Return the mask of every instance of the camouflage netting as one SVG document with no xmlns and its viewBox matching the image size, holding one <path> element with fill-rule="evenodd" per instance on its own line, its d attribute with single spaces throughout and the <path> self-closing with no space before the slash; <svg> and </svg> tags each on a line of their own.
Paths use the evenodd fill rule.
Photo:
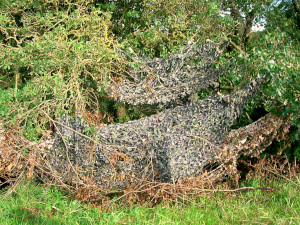
<svg viewBox="0 0 300 225">
<path fill-rule="evenodd" d="M 214 45 L 211 41 L 206 41 L 197 48 L 195 44 L 189 43 L 181 54 L 176 54 L 168 59 L 160 59 L 150 60 L 145 58 L 140 71 L 130 70 L 133 80 L 125 79 L 110 83 L 110 92 L 115 98 L 136 105 L 148 104 L 153 105 L 175 106 L 155 115 L 121 124 L 114 124 L 94 128 L 93 133 L 79 112 L 74 119 L 67 115 L 61 118 L 60 122 L 55 122 L 56 129 L 55 140 L 46 164 L 54 178 L 69 184 L 83 185 L 88 180 L 106 190 L 124 189 L 132 184 L 147 181 L 155 181 L 174 182 L 198 176 L 206 169 L 210 169 L 222 153 L 228 152 L 227 147 L 234 149 L 227 140 L 232 140 L 232 145 L 237 147 L 235 157 L 242 152 L 241 148 L 234 138 L 227 135 L 236 119 L 240 116 L 248 100 L 257 90 L 263 79 L 257 78 L 252 80 L 241 90 L 229 95 L 215 95 L 200 101 L 187 103 L 183 106 L 176 106 L 176 101 L 204 88 L 213 86 L 219 75 L 212 67 L 213 61 L 227 44 Z M 264 135 L 259 145 L 265 147 L 278 136 Z M 141 58 L 130 59 L 134 61 L 142 60 Z M 234 137 L 240 137 L 238 132 Z M 191 64 L 188 60 L 194 60 Z M 225 161 L 229 160 L 224 156 Z M 252 136 L 246 132 L 249 137 Z"/>
<path fill-rule="evenodd" d="M 148 203 L 152 204 L 157 202 L 161 199 L 175 200 L 184 194 L 187 200 L 189 195 L 203 193 L 203 187 L 211 187 L 215 185 L 226 178 L 230 177 L 230 181 L 237 181 L 239 177 L 236 168 L 237 158 L 242 154 L 256 157 L 268 146 L 275 140 L 283 140 L 289 129 L 289 120 L 275 115 L 268 114 L 257 121 L 245 127 L 230 131 L 227 135 L 217 151 L 213 161 L 210 162 L 216 166 L 208 172 L 204 171 L 194 178 L 186 179 L 182 182 L 178 183 L 162 183 L 158 181 L 140 180 L 127 187 L 123 190 L 115 191 L 109 187 L 103 188 L 103 184 L 97 186 L 93 179 L 98 178 L 92 176 L 92 170 L 89 171 L 90 175 L 86 176 L 74 163 L 72 165 L 68 160 L 64 166 L 67 171 L 54 171 L 48 157 L 54 141 L 49 134 L 45 136 L 37 143 L 31 142 L 24 138 L 17 128 L 12 126 L 5 129 L 0 125 L 0 188 L 7 183 L 14 185 L 4 195 L 0 195 L 0 198 L 9 195 L 20 182 L 26 173 L 27 177 L 37 176 L 46 183 L 62 187 L 75 197 L 83 201 L 103 203 L 107 204 L 115 201 L 108 197 L 111 193 L 120 195 L 117 199 L 123 199 L 123 201 L 131 204 L 135 202 Z M 273 165 L 271 169 L 279 167 L 281 171 L 288 166 L 285 164 Z M 289 163 L 287 171 L 291 170 Z M 28 150 L 24 155 L 24 149 Z M 84 159 L 92 162 L 94 160 Z M 118 178 L 124 180 L 123 176 Z"/>
<path fill-rule="evenodd" d="M 289 133 L 290 124 L 289 119 L 281 117 L 272 114 L 268 114 L 255 122 L 245 127 L 242 127 L 236 130 L 232 130 L 227 134 L 219 148 L 216 153 L 214 159 L 214 163 L 221 164 L 222 166 L 221 170 L 228 174 L 234 175 L 237 182 L 240 176 L 237 170 L 237 166 L 238 160 L 240 156 L 250 156 L 251 158 L 255 157 L 259 158 L 260 154 L 269 146 L 271 145 L 274 140 L 280 141 L 285 139 L 285 135 Z"/>
<path fill-rule="evenodd" d="M 216 88 L 217 82 L 219 75 L 219 71 L 212 69 L 212 65 L 215 59 L 221 54 L 223 50 L 228 44 L 228 41 L 217 45 L 208 39 L 198 47 L 195 43 L 189 42 L 186 47 L 182 50 L 182 53 L 177 53 L 167 59 L 159 58 L 150 59 L 145 56 L 135 57 L 131 57 L 127 55 L 127 60 L 138 67 L 137 69 L 130 68 L 130 74 L 128 78 L 115 78 L 107 87 L 107 92 L 110 96 L 133 105 L 149 105 L 168 106 L 176 104 L 176 101 L 208 87 Z"/>
<path fill-rule="evenodd" d="M 114 193 L 125 194 L 133 190 L 144 194 L 150 189 L 151 199 L 159 198 L 163 192 L 158 184 L 166 185 L 168 196 L 176 188 L 177 193 L 196 193 L 200 186 L 206 184 L 211 185 L 229 176 L 238 179 L 236 166 L 238 158 L 242 155 L 256 157 L 275 140 L 282 140 L 289 129 L 289 123 L 288 119 L 270 114 L 247 126 L 236 130 L 229 130 L 235 121 L 242 113 L 243 109 L 250 97 L 254 95 L 263 79 L 257 78 L 252 80 L 242 89 L 230 95 L 220 95 L 216 94 L 206 99 L 194 102 L 188 102 L 183 106 L 176 106 L 178 100 L 202 89 L 213 86 L 219 75 L 212 67 L 213 60 L 220 54 L 222 48 L 227 44 L 215 45 L 208 40 L 198 48 L 190 43 L 184 50 L 182 55 L 176 54 L 168 59 L 146 60 L 140 72 L 131 70 L 134 81 L 124 79 L 117 83 L 111 83 L 110 92 L 115 98 L 137 105 L 147 104 L 169 106 L 173 107 L 155 115 L 122 124 L 113 124 L 91 129 L 86 122 L 85 118 L 78 112 L 75 118 L 67 115 L 62 117 L 59 122 L 53 121 L 57 131 L 54 138 L 50 135 L 46 136 L 37 143 L 31 142 L 24 138 L 17 128 L 9 127 L 3 129 L 0 122 L 0 187 L 3 181 L 8 182 L 24 177 L 24 173 L 29 177 L 36 175 L 46 183 L 59 185 L 72 192 L 80 199 L 89 200 L 100 200 L 99 196 L 106 198 L 107 194 Z M 197 58 L 198 66 L 190 66 L 187 58 Z M 155 70 L 154 80 L 148 80 L 147 75 Z M 145 84 L 152 85 L 150 89 L 145 88 Z M 157 187 L 157 192 L 153 191 Z"/>
<path fill-rule="evenodd" d="M 97 128 L 92 138 L 87 137 L 87 126 L 79 114 L 76 119 L 69 116 L 61 118 L 52 152 L 51 164 L 62 177 L 69 179 L 70 183 L 81 177 L 93 177 L 99 186 L 121 189 L 132 183 L 142 179 L 147 180 L 156 179 L 171 182 L 197 176 L 204 168 L 209 167 L 210 161 L 214 159 L 218 149 L 235 120 L 240 116 L 247 101 L 256 91 L 261 81 L 260 79 L 254 79 L 241 90 L 231 95 L 221 96 L 217 95 L 210 98 L 172 109 L 168 109 L 161 113 L 145 118 L 121 124 L 115 124 Z"/>
</svg>

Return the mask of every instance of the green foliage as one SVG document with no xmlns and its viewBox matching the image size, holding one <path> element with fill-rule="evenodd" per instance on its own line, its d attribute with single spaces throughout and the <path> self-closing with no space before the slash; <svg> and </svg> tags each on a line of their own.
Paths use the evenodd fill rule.
<svg viewBox="0 0 300 225">
<path fill-rule="evenodd" d="M 292 123 L 299 127 L 300 109 L 300 104 L 299 100 L 300 94 L 300 79 L 299 75 L 300 71 L 299 62 L 300 59 L 298 54 L 299 50 L 299 42 L 293 40 L 284 32 L 279 34 L 268 31 L 264 31 L 261 38 L 260 38 L 251 44 L 251 50 L 248 51 L 249 57 L 240 56 L 236 53 L 233 53 L 234 63 L 231 67 L 233 67 L 228 76 L 228 79 L 237 84 L 244 84 L 243 80 L 251 77 L 260 76 L 266 76 L 266 83 L 262 88 L 262 94 L 258 100 L 264 104 L 267 111 L 274 111 L 274 113 L 279 113 L 283 116 L 291 116 Z M 255 107 L 255 102 L 253 102 L 253 107 Z"/>
<path fill-rule="evenodd" d="M 279 1 L 275 3 L 264 1 L 265 7 L 261 7 L 260 1 L 250 4 L 246 1 L 239 0 L 229 1 L 224 0 L 223 4 L 230 6 L 231 3 L 235 3 L 248 18 L 253 11 L 257 17 L 253 22 L 258 23 L 260 18 L 264 18 L 267 25 L 265 30 L 260 32 L 252 32 L 250 41 L 242 43 L 239 47 L 232 47 L 236 51 L 231 51 L 222 56 L 219 61 L 219 65 L 225 69 L 223 77 L 220 79 L 221 85 L 233 87 L 237 89 L 245 84 L 250 79 L 257 76 L 266 77 L 266 83 L 262 85 L 260 94 L 253 99 L 248 105 L 245 113 L 239 120 L 239 126 L 251 123 L 260 111 L 262 116 L 265 112 L 271 112 L 285 116 L 290 118 L 292 126 L 288 143 L 275 145 L 272 146 L 272 153 L 277 152 L 284 148 L 287 155 L 291 157 L 299 158 L 299 147 L 298 149 L 300 134 L 300 63 L 299 65 L 300 58 L 299 54 L 300 46 L 299 40 L 300 31 L 297 26 L 295 18 L 296 13 L 292 3 L 289 1 Z M 228 89 L 224 89 L 223 92 L 228 92 Z"/>
<path fill-rule="evenodd" d="M 219 39 L 230 31 L 226 28 L 226 21 L 218 15 L 220 11 L 218 2 L 194 1 L 186 1 L 182 0 L 178 1 L 154 0 L 145 0 L 142 4 L 142 11 L 137 10 L 134 14 L 132 12 L 130 18 L 135 18 L 133 23 L 129 22 L 133 31 L 122 34 L 122 43 L 126 48 L 133 47 L 136 53 L 141 51 L 152 57 L 163 57 L 173 52 L 178 50 L 191 39 L 202 41 L 206 40 L 207 38 L 220 40 Z"/>
<path fill-rule="evenodd" d="M 96 108 L 100 106 L 94 105 L 95 99 L 101 96 L 101 91 L 106 80 L 121 67 L 116 51 L 118 45 L 111 31 L 111 16 L 94 7 L 93 2 L 77 0 L 73 3 L 57 1 L 31 1 L 17 1 L 10 5 L 6 2 L 1 5 L 0 22 L 1 29 L 0 50 L 0 69 L 3 79 L 0 92 L 0 113 L 9 123 L 19 123 L 23 128 L 47 129 L 52 118 L 56 118 L 64 113 L 68 113 L 88 108 Z"/>
</svg>

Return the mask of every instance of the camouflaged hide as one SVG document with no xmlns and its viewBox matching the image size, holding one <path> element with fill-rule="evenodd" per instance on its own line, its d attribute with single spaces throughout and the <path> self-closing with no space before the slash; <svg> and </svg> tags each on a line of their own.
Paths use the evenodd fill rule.
<svg viewBox="0 0 300 225">
<path fill-rule="evenodd" d="M 149 59 L 146 56 L 132 57 L 125 53 L 122 54 L 127 55 L 127 62 L 136 63 L 137 69 L 129 68 L 130 72 L 129 77 L 115 78 L 107 85 L 107 93 L 112 97 L 120 101 L 135 105 L 156 105 L 162 107 L 167 107 L 176 105 L 178 100 L 190 95 L 203 89 L 210 87 L 214 88 L 218 85 L 217 81 L 220 75 L 219 71 L 212 68 L 213 61 L 223 52 L 224 48 L 228 46 L 228 41 L 217 45 L 209 39 L 198 47 L 195 43 L 189 42 L 182 51 L 182 53 L 177 53 L 166 59 L 160 58 Z"/>
<path fill-rule="evenodd" d="M 89 177 L 95 181 L 98 186 L 120 189 L 125 187 L 133 182 L 137 182 L 143 179 L 147 180 L 156 179 L 171 182 L 197 176 L 212 160 L 234 121 L 240 116 L 244 107 L 248 100 L 256 91 L 261 81 L 260 79 L 254 79 L 241 90 L 231 95 L 221 96 L 217 95 L 188 105 L 173 108 L 152 116 L 132 121 L 122 124 L 115 124 L 97 128 L 91 138 L 85 136 L 87 132 L 85 121 L 78 115 L 75 119 L 68 116 L 62 117 L 56 133 L 55 142 L 52 149 L 51 164 L 57 173 L 66 181 L 79 182 L 82 177 Z"/>
</svg>

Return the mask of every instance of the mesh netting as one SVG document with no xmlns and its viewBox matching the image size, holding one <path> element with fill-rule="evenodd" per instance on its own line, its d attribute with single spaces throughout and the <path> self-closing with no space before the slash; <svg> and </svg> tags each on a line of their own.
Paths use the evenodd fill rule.
<svg viewBox="0 0 300 225">
<path fill-rule="evenodd" d="M 219 71 L 212 69 L 212 65 L 215 59 L 221 54 L 223 50 L 228 44 L 228 41 L 217 45 L 208 40 L 199 46 L 191 42 L 182 50 L 182 53 L 177 53 L 166 59 L 160 58 L 149 59 L 145 56 L 131 57 L 127 55 L 127 59 L 131 64 L 135 64 L 136 69 L 130 68 L 129 71 L 130 76 L 126 78 L 113 79 L 106 89 L 109 95 L 121 101 L 123 101 L 133 105 L 152 105 L 167 106 L 176 104 L 176 101 L 208 87 L 216 87 L 216 82 L 220 74 Z"/>
<path fill-rule="evenodd" d="M 74 179 L 74 170 L 69 166 L 70 162 L 80 172 L 80 176 L 92 176 L 99 186 L 123 188 L 131 183 L 143 179 L 147 180 L 156 179 L 169 182 L 197 176 L 206 167 L 210 164 L 231 126 L 240 115 L 249 97 L 253 95 L 259 86 L 260 80 L 255 78 L 241 90 L 231 95 L 221 96 L 217 95 L 185 106 L 179 106 L 151 116 L 122 124 L 114 124 L 98 128 L 91 138 L 87 137 L 87 126 L 79 114 L 76 119 L 66 116 L 61 119 L 61 125 L 57 126 L 58 130 L 53 149 L 52 165 L 67 177 Z"/>
<path fill-rule="evenodd" d="M 50 135 L 46 136 L 37 143 L 31 142 L 24 138 L 17 128 L 13 127 L 4 129 L 0 121 L 0 178 L 8 182 L 15 180 L 20 181 L 25 174 L 29 177 L 36 175 L 46 183 L 58 185 L 69 191 L 81 200 L 90 201 L 105 201 L 110 193 L 123 195 L 119 199 L 126 196 L 131 200 L 151 199 L 156 200 L 167 195 L 171 198 L 177 197 L 184 193 L 199 193 L 201 185 L 211 185 L 227 177 L 238 180 L 238 175 L 236 167 L 237 159 L 242 155 L 256 157 L 275 140 L 282 140 L 289 130 L 290 125 L 288 119 L 269 114 L 257 121 L 245 127 L 235 130 L 230 129 L 232 125 L 241 114 L 248 100 L 254 95 L 263 79 L 257 78 L 252 80 L 242 89 L 230 95 L 220 95 L 216 94 L 206 99 L 195 102 L 188 102 L 183 106 L 178 106 L 177 101 L 182 98 L 209 86 L 214 86 L 219 74 L 211 68 L 213 61 L 227 44 L 216 45 L 207 40 L 198 47 L 190 42 L 181 54 L 177 53 L 168 59 L 149 59 L 144 57 L 139 70 L 130 70 L 131 78 L 111 82 L 109 89 L 110 94 L 117 99 L 136 105 L 148 104 L 153 105 L 174 106 L 158 114 L 121 124 L 113 124 L 91 129 L 88 125 L 83 115 L 78 112 L 75 117 L 65 115 L 59 121 L 53 121 L 57 131 L 54 138 Z M 129 60 L 142 62 L 142 58 L 132 58 L 128 56 Z M 189 64 L 191 58 L 195 64 Z M 153 74 L 152 80 L 147 76 Z"/>
</svg>

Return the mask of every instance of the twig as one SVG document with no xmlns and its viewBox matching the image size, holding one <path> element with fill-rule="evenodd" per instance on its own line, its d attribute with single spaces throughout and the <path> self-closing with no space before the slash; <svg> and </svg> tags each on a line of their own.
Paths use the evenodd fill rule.
<svg viewBox="0 0 300 225">
<path fill-rule="evenodd" d="M 279 176 L 285 179 L 294 184 L 299 188 L 300 188 L 300 186 L 296 183 L 290 179 L 284 176 L 273 171 L 269 170 L 265 168 L 261 168 L 264 170 L 274 174 L 275 175 Z"/>
<path fill-rule="evenodd" d="M 240 192 L 244 191 L 245 193 L 245 191 L 260 190 L 270 191 L 273 190 L 269 187 L 255 187 L 257 188 L 253 187 L 242 187 L 244 188 L 240 188 L 231 190 L 213 190 L 211 191 L 222 192 Z"/>
<path fill-rule="evenodd" d="M 230 39 L 230 44 L 236 48 L 238 50 L 246 57 L 250 56 L 248 55 L 250 54 L 248 54 L 244 51 L 240 48 L 242 47 L 240 47 L 232 41 Z"/>
<path fill-rule="evenodd" d="M 16 187 L 21 183 L 25 176 L 24 175 L 25 170 L 23 170 L 21 174 L 20 174 L 15 182 L 12 187 L 8 189 L 8 191 L 4 194 L 0 195 L 0 199 L 3 199 L 8 196 L 15 191 Z"/>
<path fill-rule="evenodd" d="M 57 211 L 61 212 L 62 211 L 58 208 L 54 206 L 51 206 L 51 208 L 56 210 Z"/>
</svg>

